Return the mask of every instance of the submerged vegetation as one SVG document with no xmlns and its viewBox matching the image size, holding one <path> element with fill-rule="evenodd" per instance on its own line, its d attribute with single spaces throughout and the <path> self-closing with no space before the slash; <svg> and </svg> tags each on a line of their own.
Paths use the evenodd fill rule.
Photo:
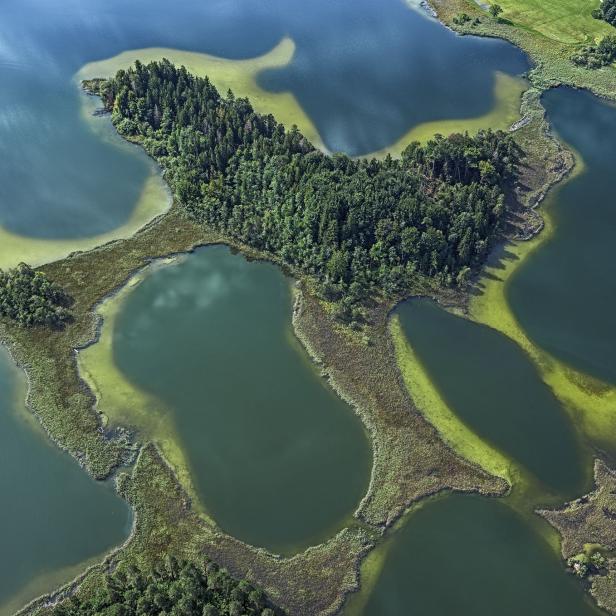
<svg viewBox="0 0 616 616">
<path fill-rule="evenodd" d="M 141 144 L 162 166 L 177 199 L 173 210 L 130 239 L 44 267 L 76 297 L 75 322 L 51 340 L 51 332 L 16 332 L 8 323 L 7 335 L 34 375 L 33 406 L 38 407 L 53 436 L 81 455 L 83 441 L 98 439 L 96 448 L 86 449 L 86 464 L 106 471 L 124 457 L 104 454 L 112 447 L 124 448 L 93 419 L 91 397 L 74 395 L 82 389 L 72 351 L 95 338 L 94 305 L 153 257 L 186 250 L 202 243 L 224 241 L 254 256 L 275 256 L 303 278 L 312 277 L 325 297 L 340 300 L 345 314 L 355 319 L 355 304 L 371 296 L 398 297 L 422 275 L 440 284 L 464 283 L 472 268 L 481 264 L 504 219 L 504 193 L 517 177 L 520 152 L 510 135 L 486 131 L 475 137 L 456 135 L 409 146 L 400 160 L 356 161 L 342 155 L 328 156 L 318 151 L 296 130 L 287 131 L 270 116 L 255 113 L 248 100 L 220 96 L 207 79 L 196 78 L 164 61 L 119 72 L 113 80 L 90 84 L 102 97 L 120 134 Z M 447 488 L 502 494 L 506 485 L 455 455 L 410 401 L 394 362 L 383 303 L 369 322 L 370 345 L 360 344 L 337 326 L 312 294 L 313 286 L 300 284 L 295 316 L 296 330 L 343 396 L 356 404 L 376 446 L 372 486 L 356 515 L 363 525 L 352 525 L 327 543 L 285 560 L 242 544 L 194 515 L 172 472 L 151 443 L 144 446 L 134 470 L 118 484 L 137 512 L 135 531 L 128 545 L 109 557 L 110 568 L 90 571 L 73 599 L 57 608 L 44 599 L 36 606 L 40 613 L 73 614 L 193 613 L 200 614 L 269 614 L 268 608 L 250 603 L 250 593 L 221 572 L 215 574 L 225 592 L 211 594 L 209 567 L 182 564 L 180 573 L 150 568 L 164 553 L 177 553 L 195 563 L 206 553 L 238 577 L 245 576 L 267 590 L 273 601 L 294 613 L 333 613 L 340 609 L 346 593 L 358 588 L 357 566 L 365 554 L 410 503 Z M 62 415 L 62 426 L 53 400 L 72 400 L 71 416 Z M 542 133 L 534 145 L 542 149 L 546 142 Z M 140 569 L 128 569 L 132 562 L 144 564 Z M 474 12 L 470 25 L 480 23 Z M 62 379 L 54 378 L 59 365 Z M 81 284 L 87 275 L 92 284 Z"/>
<path fill-rule="evenodd" d="M 170 557 L 157 567 L 149 570 L 142 570 L 134 566 L 105 575 L 103 583 L 85 599 L 75 594 L 52 610 L 53 616 L 90 616 L 97 614 L 108 616 L 141 616 L 166 614 L 170 616 L 274 616 L 276 612 L 266 605 L 265 594 L 244 580 L 238 582 L 228 572 L 212 562 L 208 562 L 202 567 Z"/>
<path fill-rule="evenodd" d="M 60 286 L 53 282 L 43 273 L 39 271 L 35 271 L 27 265 L 22 263 L 17 268 L 6 271 L 0 270 L 0 316 L 7 317 L 23 326 L 34 326 L 38 325 L 57 326 L 66 322 L 70 317 L 69 306 L 71 301 L 69 297 Z"/>
<path fill-rule="evenodd" d="M 198 78 L 164 60 L 146 65 L 139 63 L 104 83 L 89 82 L 86 86 L 98 88 L 120 134 L 138 140 L 166 171 L 166 176 L 180 204 L 196 220 L 254 248 L 276 255 L 282 262 L 315 279 L 323 293 L 330 299 L 355 302 L 371 295 L 394 296 L 410 288 L 417 274 L 433 277 L 446 285 L 465 280 L 471 268 L 481 265 L 503 218 L 505 185 L 514 181 L 521 153 L 510 136 L 502 132 L 482 131 L 475 137 L 465 135 L 437 136 L 426 144 L 410 143 L 399 160 L 354 160 L 343 154 L 329 156 L 315 149 L 296 128 L 286 131 L 273 117 L 256 113 L 247 99 L 236 99 L 231 92 L 222 98 L 207 78 Z"/>
</svg>

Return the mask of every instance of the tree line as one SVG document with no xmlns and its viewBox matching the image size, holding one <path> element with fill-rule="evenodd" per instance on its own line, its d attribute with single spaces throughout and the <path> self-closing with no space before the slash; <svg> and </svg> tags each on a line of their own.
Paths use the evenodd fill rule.
<svg viewBox="0 0 616 616">
<path fill-rule="evenodd" d="M 511 136 L 501 131 L 480 131 L 475 137 L 467 134 L 438 135 L 425 144 L 411 143 L 399 159 L 357 160 L 342 154 L 327 155 L 316 149 L 294 126 L 288 131 L 271 116 L 255 112 L 247 98 L 220 95 L 208 79 L 194 76 L 164 59 L 147 65 L 138 62 L 128 70 L 121 70 L 110 80 L 84 83 L 99 92 L 117 130 L 128 139 L 137 140 L 161 165 L 178 203 L 195 219 L 259 250 L 269 252 L 297 270 L 313 277 L 326 297 L 358 302 L 371 295 L 394 296 L 409 288 L 418 274 L 433 277 L 443 284 L 461 283 L 485 258 L 503 220 L 505 187 L 515 179 L 521 154 Z"/>
<path fill-rule="evenodd" d="M 612 25 L 616 27 L 616 0 L 602 0 L 599 8 L 593 10 L 592 13 L 593 17 L 597 19 L 601 19 Z"/>
<path fill-rule="evenodd" d="M 34 326 L 39 325 L 58 326 L 70 319 L 69 307 L 71 300 L 61 287 L 48 279 L 46 275 L 22 263 L 17 268 L 6 271 L 0 270 L 0 316 L 7 317 L 23 326 Z"/>
<path fill-rule="evenodd" d="M 268 607 L 264 593 L 244 580 L 238 581 L 231 577 L 226 569 L 220 568 L 214 563 L 208 561 L 203 567 L 167 556 L 164 562 L 152 569 L 142 569 L 135 566 L 105 575 L 103 583 L 98 586 L 83 599 L 78 595 L 74 595 L 57 605 L 52 612 L 53 616 L 274 616 L 282 612 Z"/>
<path fill-rule="evenodd" d="M 586 45 L 573 54 L 571 59 L 576 64 L 591 69 L 596 69 L 613 64 L 616 60 L 616 35 L 606 35 L 599 43 L 595 44 Z"/>
<path fill-rule="evenodd" d="M 572 61 L 576 64 L 591 69 L 596 69 L 613 64 L 616 60 L 616 35 L 607 35 L 602 40 L 597 43 L 586 45 L 572 55 Z M 596 19 L 603 20 L 616 28 L 616 0 L 601 0 L 600 6 L 592 11 L 592 16 Z"/>
</svg>

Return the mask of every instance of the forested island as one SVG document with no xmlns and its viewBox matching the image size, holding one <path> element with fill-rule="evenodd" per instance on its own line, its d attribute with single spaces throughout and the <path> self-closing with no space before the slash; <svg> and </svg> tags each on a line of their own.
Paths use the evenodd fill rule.
<svg viewBox="0 0 616 616">
<path fill-rule="evenodd" d="M 178 202 L 192 218 L 258 250 L 270 253 L 298 272 L 313 277 L 325 298 L 356 304 L 370 296 L 396 297 L 409 290 L 418 275 L 431 277 L 446 285 L 466 282 L 472 269 L 481 265 L 497 235 L 503 218 L 506 187 L 514 183 L 521 153 L 511 136 L 501 131 L 481 131 L 475 136 L 455 133 L 446 138 L 438 135 L 425 144 L 411 143 L 399 159 L 355 160 L 343 154 L 328 155 L 316 149 L 295 127 L 287 130 L 270 115 L 257 114 L 247 99 L 221 95 L 207 78 L 199 78 L 165 60 L 121 70 L 111 80 L 87 82 L 84 86 L 100 94 L 117 130 L 128 139 L 137 140 L 160 164 Z"/>
</svg>

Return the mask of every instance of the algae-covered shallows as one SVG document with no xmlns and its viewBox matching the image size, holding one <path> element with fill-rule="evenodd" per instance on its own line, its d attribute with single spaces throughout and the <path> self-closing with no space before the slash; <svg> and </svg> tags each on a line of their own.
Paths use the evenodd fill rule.
<svg viewBox="0 0 616 616">
<path fill-rule="evenodd" d="M 507 284 L 507 298 L 521 326 L 535 342 L 550 353 L 576 369 L 616 386 L 616 270 L 614 266 L 614 233 L 616 229 L 616 195 L 614 189 L 614 170 L 616 163 L 616 106 L 584 92 L 567 89 L 559 89 L 545 94 L 543 100 L 550 121 L 558 135 L 578 153 L 579 172 L 555 192 L 554 196 L 548 203 L 553 226 L 552 234 L 529 256 Z"/>
<path fill-rule="evenodd" d="M 615 152 L 612 136 L 616 122 L 614 105 L 584 92 L 560 88 L 544 94 L 543 99 L 554 127 L 576 150 L 576 165 L 571 176 L 549 194 L 541 210 L 546 224 L 541 233 L 528 242 L 517 242 L 507 245 L 481 280 L 478 294 L 471 300 L 469 313 L 472 318 L 505 333 L 523 347 L 539 368 L 544 380 L 563 403 L 573 420 L 592 443 L 603 451 L 616 452 L 616 388 L 613 384 L 616 341 L 616 321 L 611 306 L 616 296 L 611 255 L 612 231 L 616 224 L 614 202 L 611 187 Z"/>
<path fill-rule="evenodd" d="M 573 432 L 562 422 L 576 423 L 581 435 L 608 452 L 614 452 L 614 389 L 566 366 L 533 345 L 524 332 L 561 361 L 610 381 L 613 314 L 602 300 L 611 297 L 613 286 L 608 253 L 614 210 L 610 186 L 614 156 L 613 135 L 616 116 L 613 106 L 584 92 L 561 89 L 543 95 L 549 117 L 560 135 L 576 148 L 578 155 L 576 173 L 548 198 L 546 230 L 531 242 L 511 245 L 504 252 L 503 266 L 488 269 L 490 276 L 481 281 L 482 294 L 471 302 L 471 316 L 502 330 L 523 346 L 524 352 L 498 333 L 469 322 L 423 301 L 413 301 L 407 325 L 415 357 L 421 361 L 413 370 L 429 373 L 428 386 L 435 387 L 462 422 L 470 423 L 494 445 L 499 436 L 476 421 L 488 410 L 499 414 L 508 410 L 507 424 L 532 417 L 533 408 L 523 402 L 535 402 L 537 412 L 546 410 L 551 422 L 546 426 L 546 414 L 538 414 L 526 434 L 501 434 L 499 451 L 486 446 L 461 452 L 482 464 L 507 470 L 499 456 L 508 453 L 560 491 L 559 502 L 581 493 L 581 483 L 591 470 L 588 448 L 581 449 Z M 473 561 L 466 577 L 448 560 L 448 579 L 465 580 L 456 599 L 472 614 L 490 613 L 495 602 L 502 614 L 601 614 L 599 609 L 575 593 L 575 582 L 563 574 L 558 537 L 533 516 L 532 509 L 549 494 L 535 489 L 522 495 L 518 492 L 528 478 L 517 476 L 509 503 L 532 524 L 526 529 L 504 505 L 480 500 L 471 508 L 458 497 L 424 505 L 426 509 L 410 515 L 406 527 L 391 536 L 377 567 L 382 571 L 366 613 L 393 613 L 410 598 L 444 610 L 452 595 L 436 595 L 429 590 L 440 577 L 422 577 L 430 568 L 429 560 L 408 560 L 408 554 L 419 552 L 424 538 L 433 547 L 429 558 L 444 559 L 452 544 Z M 498 580 L 507 576 L 506 569 L 519 560 L 515 577 L 528 573 L 528 556 L 531 550 L 539 551 L 533 562 L 547 561 L 523 583 L 524 594 L 509 595 L 506 588 L 500 588 Z M 463 524 L 464 539 L 448 537 L 451 527 Z M 405 595 L 403 581 L 407 574 L 423 583 L 408 585 L 410 595 Z M 510 371 L 513 355 L 524 364 L 523 370 Z M 430 526 L 441 516 L 440 526 L 422 533 L 421 521 Z M 482 589 L 469 600 L 462 599 L 475 584 Z M 523 371 L 533 378 L 532 388 L 519 380 Z M 483 598 L 494 589 L 500 599 L 484 603 Z M 438 553 L 438 541 L 447 536 L 447 551 Z M 494 393 L 494 373 L 506 383 Z M 503 287 L 518 322 L 508 312 Z M 493 552 L 500 553 L 499 563 L 488 564 Z M 562 404 L 538 381 L 541 376 Z M 442 424 L 445 439 L 452 422 Z M 469 389 L 458 379 L 466 374 Z M 524 263 L 516 272 L 519 255 Z M 532 538 L 532 525 L 540 532 Z M 490 522 L 499 519 L 500 530 Z M 528 540 L 540 544 L 530 549 Z M 484 344 L 490 339 L 493 353 Z M 469 519 L 462 512 L 474 510 Z M 535 359 L 537 371 L 529 364 Z M 483 361 L 477 362 L 479 350 Z"/>
<path fill-rule="evenodd" d="M 178 7 L 156 0 L 144 12 L 139 4 L 84 2 L 80 11 L 67 10 L 67 1 L 34 0 L 26 5 L 12 1 L 5 6 L 0 31 L 0 74 L 3 86 L 0 95 L 0 154 L 4 162 L 0 170 L 0 266 L 14 265 L 22 259 L 37 264 L 63 257 L 74 249 L 88 249 L 116 237 L 125 237 L 168 206 L 166 194 L 143 154 L 111 133 L 108 119 L 91 117 L 92 105 L 77 87 L 85 64 L 92 69 L 117 68 L 136 60 L 165 56 L 212 76 L 217 85 L 234 88 L 239 96 L 249 96 L 259 111 L 274 113 L 279 121 L 298 124 L 306 135 L 330 149 L 360 154 L 391 148 L 397 153 L 412 138 L 425 136 L 430 132 L 508 126 L 517 119 L 519 97 L 523 84 L 515 77 L 529 67 L 522 53 L 502 41 L 458 37 L 419 11 L 411 10 L 399 0 L 350 2 L 260 2 L 253 0 L 240 4 L 187 0 Z M 35 33 L 31 17 L 33 11 L 38 15 Z"/>
<path fill-rule="evenodd" d="M 289 31 L 296 45 L 296 56 L 290 66 L 263 76 L 262 85 L 291 90 L 332 147 L 361 153 L 397 142 L 416 124 L 431 120 L 475 118 L 471 121 L 433 123 L 422 132 L 499 124 L 504 129 L 517 115 L 516 104 L 521 84 L 510 76 L 526 70 L 524 56 L 503 42 L 458 38 L 424 16 L 407 10 L 400 2 L 312 3 L 308 13 L 305 4 L 287 2 L 264 8 L 261 2 L 244 3 L 241 14 L 220 9 L 220 3 L 187 2 L 179 9 L 161 1 L 150 4 L 148 12 L 122 2 L 86 3 L 80 11 L 66 11 L 66 3 L 37 0 L 26 5 L 8 0 L 4 8 L 0 33 L 2 42 L 0 71 L 3 77 L 0 145 L 7 150 L 0 176 L 0 220 L 4 223 L 2 265 L 13 264 L 23 258 L 37 264 L 63 255 L 73 249 L 90 247 L 116 236 L 130 235 L 141 223 L 168 206 L 167 196 L 144 157 L 109 133 L 107 120 L 88 117 L 92 101 L 79 97 L 76 83 L 70 79 L 84 63 L 137 47 L 178 47 L 236 58 L 256 57 L 273 49 Z M 419 106 L 415 101 L 418 81 L 432 89 Z M 433 65 L 430 49 L 436 44 L 442 57 Z M 37 14 L 35 36 L 32 30 L 32 12 Z M 420 114 L 410 122 L 409 111 Z M 356 79 L 360 69 L 366 79 Z M 311 88 L 318 81 L 320 89 Z"/>
</svg>

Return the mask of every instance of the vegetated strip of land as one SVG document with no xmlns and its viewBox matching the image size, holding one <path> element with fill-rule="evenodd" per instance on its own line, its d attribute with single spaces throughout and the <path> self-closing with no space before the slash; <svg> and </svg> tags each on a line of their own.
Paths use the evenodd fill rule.
<svg viewBox="0 0 616 616">
<path fill-rule="evenodd" d="M 75 455 L 98 477 L 104 477 L 132 453 L 128 435 L 104 429 L 94 410 L 94 398 L 78 375 L 74 350 L 95 341 L 98 328 L 95 306 L 153 258 L 185 251 L 206 243 L 225 242 L 252 256 L 271 259 L 295 274 L 301 282 L 294 317 L 296 331 L 341 395 L 354 405 L 370 433 L 375 453 L 370 489 L 356 514 L 359 521 L 325 543 L 291 558 L 280 558 L 244 544 L 224 534 L 192 511 L 185 493 L 153 444 L 142 445 L 134 470 L 120 474 L 119 489 L 135 508 L 136 522 L 131 540 L 102 566 L 91 569 L 77 592 L 86 594 L 99 584 L 107 566 L 127 567 L 131 562 L 147 568 L 168 553 L 196 563 L 205 555 L 264 589 L 274 603 L 294 614 L 335 613 L 347 593 L 357 587 L 359 562 L 381 534 L 413 501 L 445 489 L 470 490 L 493 494 L 506 490 L 504 482 L 471 465 L 452 452 L 412 404 L 399 374 L 387 328 L 388 309 L 400 298 L 414 290 L 432 294 L 455 293 L 443 286 L 464 278 L 464 269 L 478 266 L 499 231 L 504 212 L 504 184 L 515 171 L 514 144 L 503 134 L 487 133 L 475 139 L 463 136 L 436 140 L 426 149 L 413 144 L 402 161 L 356 162 L 340 155 L 331 159 L 312 149 L 297 131 L 286 132 L 272 118 L 255 116 L 247 101 L 220 97 L 205 81 L 197 82 L 167 64 L 163 69 L 175 75 L 205 90 L 206 100 L 184 101 L 172 111 L 159 106 L 160 122 L 172 123 L 162 145 L 152 143 L 156 135 L 121 115 L 114 95 L 107 99 L 117 125 L 125 120 L 133 139 L 148 144 L 149 152 L 177 137 L 183 149 L 178 160 L 165 159 L 165 168 L 178 199 L 172 209 L 133 237 L 43 267 L 43 272 L 72 298 L 71 320 L 59 329 L 41 327 L 25 328 L 4 319 L 1 333 L 30 380 L 29 402 L 53 438 Z M 299 193 L 306 199 L 323 187 L 333 190 L 328 199 L 313 199 L 327 207 L 310 227 L 318 234 L 306 260 L 291 261 L 283 246 L 262 246 L 256 222 L 246 218 L 236 231 L 206 218 L 215 215 L 215 200 L 232 221 L 232 210 L 249 206 L 233 190 L 242 184 L 242 172 L 259 172 L 261 181 L 273 173 L 283 189 L 288 178 L 302 181 L 298 169 L 307 175 L 316 168 L 320 177 Z M 416 257 L 400 263 L 401 256 L 380 251 L 400 220 L 374 220 L 376 199 L 363 198 L 345 206 L 336 182 L 353 189 L 356 174 L 365 193 L 368 185 L 380 196 L 391 190 L 392 215 L 419 217 L 411 233 L 419 233 Z M 198 105 L 207 106 L 207 119 L 229 121 L 230 125 L 200 126 L 214 133 L 211 155 L 221 158 L 211 187 L 202 196 L 199 178 L 181 176 L 186 169 L 199 173 L 203 163 L 199 132 L 189 126 Z M 349 225 L 363 225 L 373 265 L 352 269 L 361 231 L 350 233 L 351 246 L 340 244 L 342 211 Z M 237 143 L 227 130 L 246 126 L 256 138 L 249 148 Z M 149 96 L 144 89 L 142 103 L 135 103 L 136 92 L 116 93 L 138 109 Z M 269 184 L 268 198 L 283 197 L 281 208 L 270 212 L 285 214 L 285 197 Z M 29 612 L 48 612 L 44 600 L 31 605 Z M 144 67 L 128 75 L 128 82 L 144 77 Z M 268 161 L 254 160 L 261 147 Z M 458 206 L 449 213 L 444 206 L 453 200 Z M 156 103 L 146 112 L 156 121 Z M 436 243 L 421 244 L 421 232 Z M 231 161 L 236 149 L 243 150 L 239 161 Z M 354 333 L 342 323 L 349 321 L 360 331 Z M 263 195 L 256 194 L 256 205 L 263 205 Z M 321 240 L 329 254 L 319 254 Z M 275 231 L 285 230 L 283 217 Z M 367 208 L 353 221 L 364 202 Z M 233 177 L 225 165 L 235 165 Z M 133 131 L 145 129 L 144 138 Z"/>
<path fill-rule="evenodd" d="M 504 490 L 505 485 L 472 467 L 450 452 L 410 402 L 398 375 L 386 330 L 386 310 L 381 312 L 370 329 L 374 342 L 369 346 L 340 330 L 339 323 L 308 290 L 303 291 L 293 321 L 342 392 L 357 405 L 369 428 L 375 450 L 375 467 L 369 497 L 362 503 L 361 517 L 372 524 L 348 528 L 326 543 L 291 558 L 279 558 L 246 545 L 220 532 L 194 513 L 171 468 L 164 461 L 154 445 L 146 444 L 140 452 L 133 472 L 121 474 L 120 491 L 134 507 L 136 518 L 134 533 L 127 545 L 109 559 L 114 565 L 136 563 L 146 567 L 169 554 L 198 562 L 205 554 L 239 577 L 245 577 L 265 590 L 273 601 L 292 613 L 330 613 L 339 607 L 345 593 L 357 587 L 357 569 L 362 556 L 373 544 L 384 526 L 397 517 L 413 500 L 445 488 L 478 489 L 490 494 Z M 129 240 L 124 240 L 45 266 L 43 271 L 73 298 L 73 321 L 60 330 L 44 328 L 26 329 L 2 322 L 2 334 L 28 375 L 31 385 L 29 402 L 55 440 L 63 444 L 97 443 L 82 459 L 92 470 L 108 469 L 130 451 L 127 443 L 102 429 L 93 409 L 93 398 L 79 378 L 73 349 L 89 343 L 96 336 L 97 326 L 94 310 L 99 301 L 123 284 L 152 258 L 190 250 L 195 246 L 225 240 L 185 217 L 177 207 Z M 97 587 L 106 565 L 92 569 L 81 592 Z M 28 612 L 48 612 L 42 601 L 34 605 Z M 247 248 L 234 244 L 251 256 L 261 256 Z"/>
</svg>

